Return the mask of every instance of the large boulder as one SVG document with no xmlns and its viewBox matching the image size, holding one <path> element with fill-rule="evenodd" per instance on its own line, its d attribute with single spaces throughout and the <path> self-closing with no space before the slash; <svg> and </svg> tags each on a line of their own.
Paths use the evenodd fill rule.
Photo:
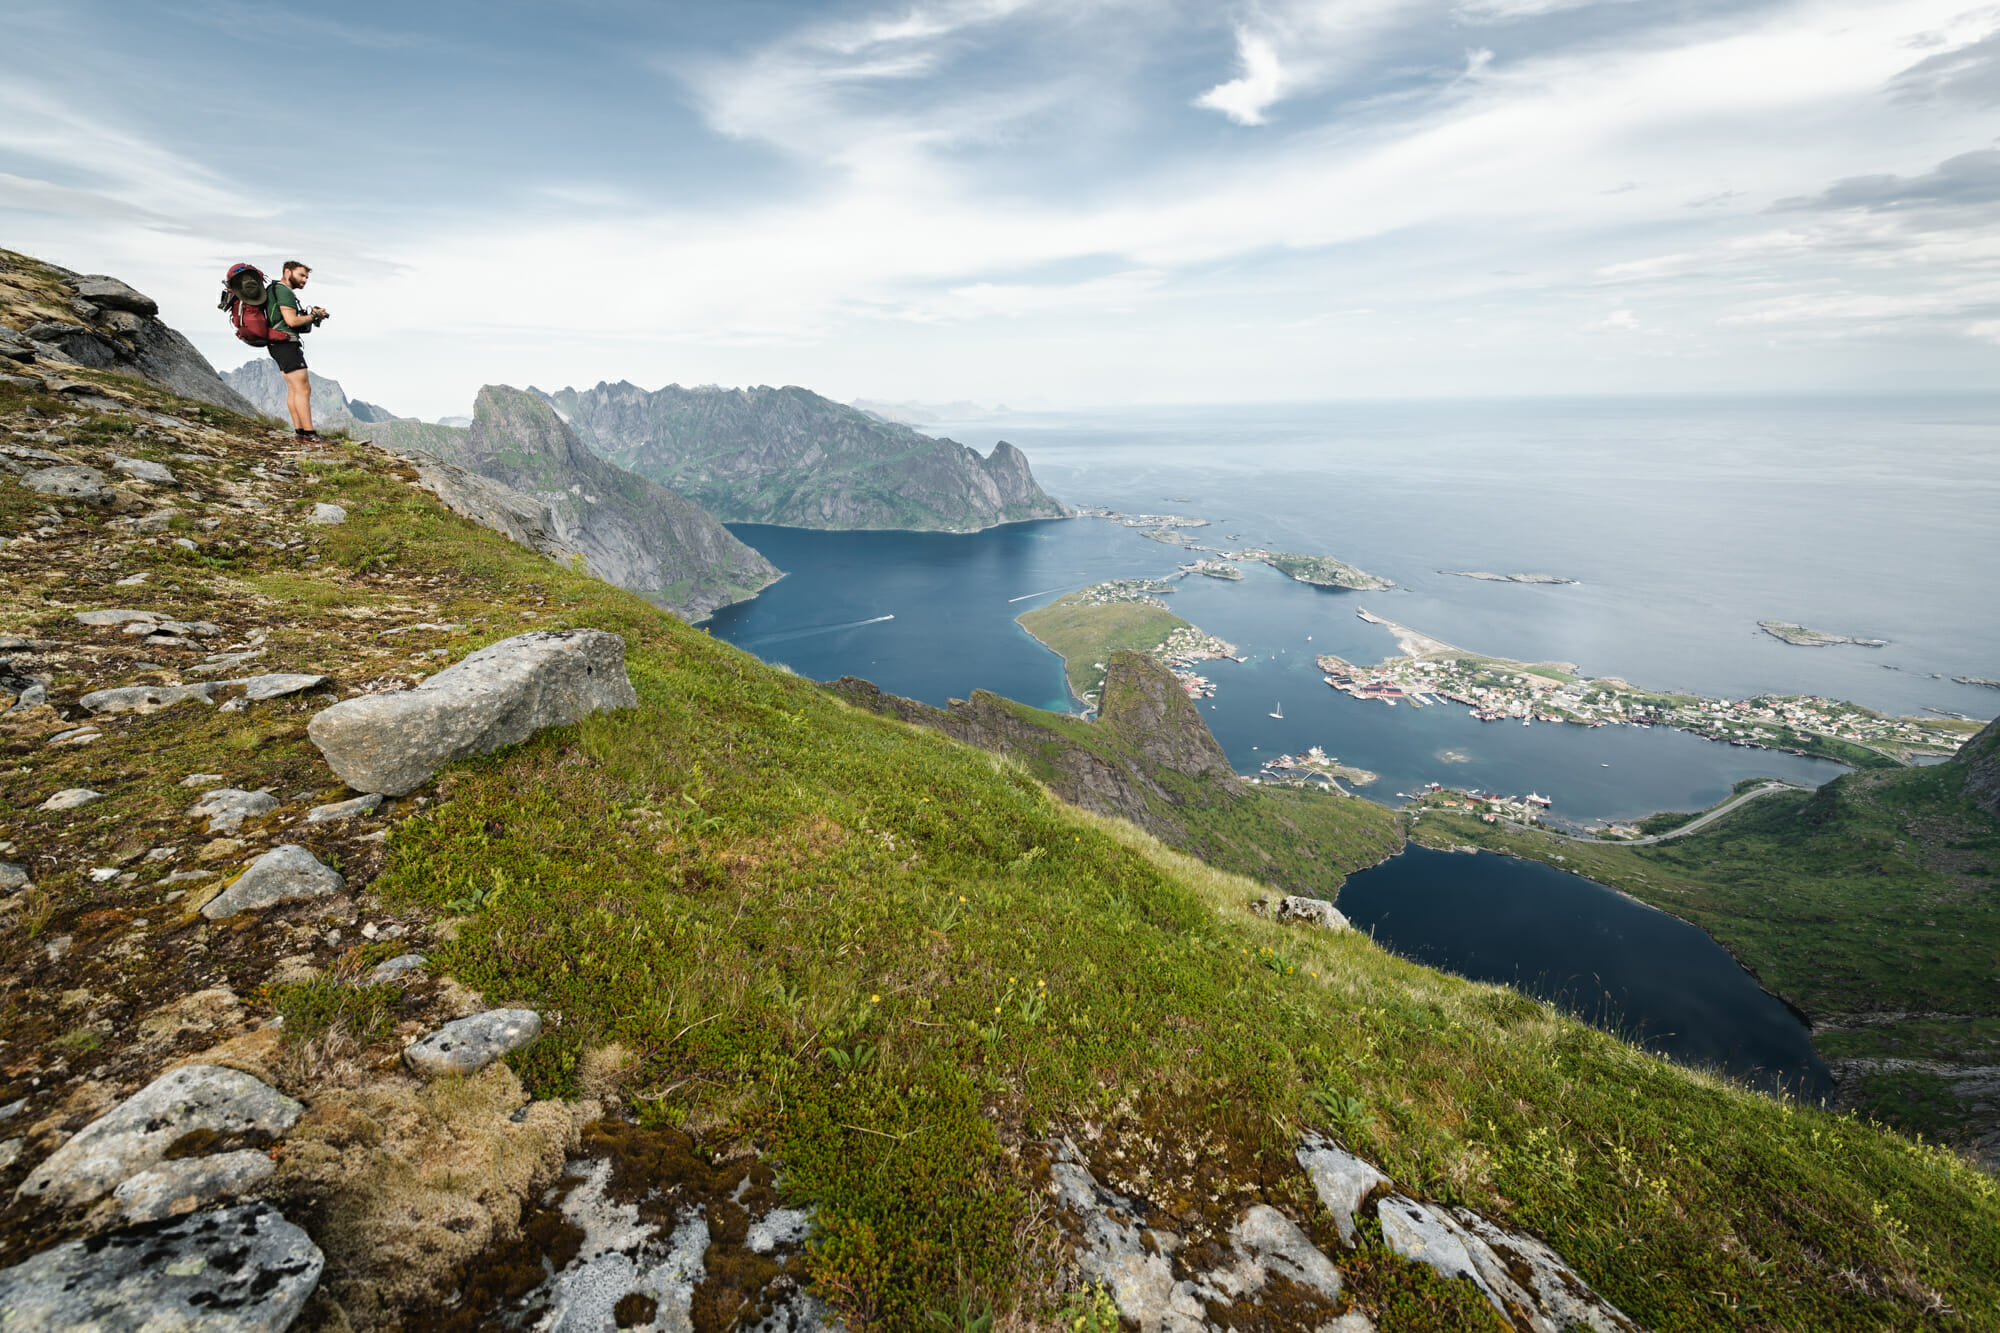
<svg viewBox="0 0 2000 1333">
<path fill-rule="evenodd" d="M 144 317 L 157 316 L 159 308 L 157 302 L 118 279 L 103 275 L 89 275 L 76 282 L 75 289 L 80 298 L 98 307 L 129 312 Z"/>
<path fill-rule="evenodd" d="M 0 1273 L 0 1325 L 9 1330 L 90 1333 L 142 1330 L 149 1333 L 280 1333 L 294 1323 L 317 1284 L 325 1259 L 305 1232 L 264 1203 L 193 1215 L 169 1224 L 147 1224 L 55 1247 Z"/>
<path fill-rule="evenodd" d="M 246 1073 L 213 1065 L 188 1065 L 168 1072 L 84 1128 L 39 1165 L 17 1192 L 21 1196 L 80 1207 L 94 1202 L 133 1176 L 162 1162 L 170 1149 L 196 1135 L 204 1142 L 240 1137 L 249 1147 L 287 1131 L 303 1112 L 303 1105 Z"/>
<path fill-rule="evenodd" d="M 359 697 L 331 706 L 314 716 L 307 731 L 337 775 L 354 790 L 396 796 L 416 789 L 447 763 L 524 740 L 544 727 L 574 723 L 594 711 L 636 706 L 637 698 L 624 666 L 624 640 L 618 635 L 596 630 L 535 631 L 490 645 L 408 691 Z"/>
</svg>

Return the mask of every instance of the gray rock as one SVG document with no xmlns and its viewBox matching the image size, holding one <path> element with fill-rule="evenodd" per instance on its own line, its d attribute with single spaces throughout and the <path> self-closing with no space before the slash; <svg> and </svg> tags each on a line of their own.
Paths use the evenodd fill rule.
<svg viewBox="0 0 2000 1333">
<path fill-rule="evenodd" d="M 624 640 L 618 635 L 596 630 L 561 630 L 523 634 L 481 649 L 411 690 L 344 700 L 313 717 L 307 732 L 341 780 L 358 791 L 400 796 L 418 787 L 448 762 L 521 741 L 547 726 L 570 724 L 597 710 L 636 706 L 637 698 L 624 667 Z"/>
<path fill-rule="evenodd" d="M 234 680 L 226 683 L 246 686 L 245 702 L 258 702 L 286 696 L 329 684 L 329 676 L 294 673 L 275 673 Z"/>
<path fill-rule="evenodd" d="M 156 624 L 165 618 L 156 612 L 124 609 L 108 609 L 75 613 L 72 619 L 81 624 L 94 627 L 118 626 L 136 622 Z"/>
<path fill-rule="evenodd" d="M 135 479 L 157 484 L 174 485 L 178 482 L 175 474 L 166 466 L 153 462 L 132 458 L 113 456 L 110 465 L 117 471 Z"/>
<path fill-rule="evenodd" d="M 320 823 L 368 815 L 380 808 L 384 798 L 379 794 L 372 793 L 351 800 L 317 806 L 308 811 L 306 818 L 307 823 Z"/>
<path fill-rule="evenodd" d="M 159 310 L 157 302 L 114 277 L 93 275 L 82 279 L 74 285 L 78 297 L 99 307 L 111 310 L 122 311 L 149 318 L 157 315 Z"/>
<path fill-rule="evenodd" d="M 308 519 L 311 523 L 322 525 L 336 525 L 346 522 L 347 512 L 342 506 L 326 503 L 315 503 Z"/>
<path fill-rule="evenodd" d="M 197 1333 L 280 1333 L 294 1323 L 319 1280 L 324 1257 L 305 1232 L 264 1203 L 195 1215 L 169 1224 L 147 1224 L 55 1247 L 0 1273 L 0 1304 L 9 1333 Z"/>
<path fill-rule="evenodd" d="M 1385 1243 L 1397 1253 L 1408 1259 L 1428 1265 L 1447 1278 L 1465 1277 L 1473 1281 L 1505 1315 L 1504 1308 L 1482 1277 L 1467 1250 L 1463 1235 L 1450 1220 L 1415 1201 L 1398 1195 L 1389 1195 L 1378 1202 L 1377 1211 Z"/>
<path fill-rule="evenodd" d="M 365 984 L 372 986 L 384 984 L 410 973 L 427 967 L 428 961 L 424 955 L 413 953 L 391 958 L 378 965 L 368 974 Z"/>
<path fill-rule="evenodd" d="M 1331 901 L 1299 896 L 1287 896 L 1278 900 L 1274 918 L 1281 923 L 1300 923 L 1337 932 L 1352 931 L 1352 925 Z"/>
<path fill-rule="evenodd" d="M 276 1166 L 268 1153 L 250 1148 L 211 1156 L 169 1160 L 127 1179 L 113 1191 L 113 1198 L 127 1221 L 148 1222 L 186 1214 L 225 1198 L 233 1198 L 273 1174 Z"/>
<path fill-rule="evenodd" d="M 280 804 L 278 799 L 266 792 L 224 788 L 206 792 L 201 800 L 187 811 L 187 818 L 208 818 L 207 832 L 211 834 L 238 832 L 246 819 L 261 817 L 277 809 Z"/>
<path fill-rule="evenodd" d="M 1137 1324 L 1142 1333 L 1205 1333 L 1216 1325 L 1209 1317 L 1209 1306 L 1253 1305 L 1274 1276 L 1314 1290 L 1327 1301 L 1329 1321 L 1341 1289 L 1340 1271 L 1291 1221 L 1270 1207 L 1259 1204 L 1247 1209 L 1230 1231 L 1228 1248 L 1213 1247 L 1198 1255 L 1189 1253 L 1185 1237 L 1144 1224 L 1136 1203 L 1102 1187 L 1081 1164 L 1061 1160 L 1051 1166 L 1051 1190 L 1077 1223 L 1075 1259 L 1086 1277 L 1105 1285 L 1123 1316 Z"/>
<path fill-rule="evenodd" d="M 1466 1250 L 1491 1289 L 1510 1293 L 1509 1300 L 1533 1307 L 1528 1323 L 1540 1333 L 1571 1333 L 1577 1329 L 1596 1333 L 1644 1333 L 1642 1328 L 1583 1282 L 1548 1245 L 1524 1233 L 1506 1230 L 1467 1209 L 1452 1209 L 1451 1214 L 1466 1241 Z"/>
<path fill-rule="evenodd" d="M 1359 1242 L 1354 1219 L 1365 1201 L 1378 1190 L 1391 1185 L 1390 1178 L 1369 1163 L 1323 1140 L 1308 1138 L 1296 1152 L 1297 1160 L 1306 1171 L 1321 1201 L 1333 1218 L 1344 1243 L 1352 1248 Z"/>
<path fill-rule="evenodd" d="M 22 689 L 16 698 L 15 707 L 23 709 L 40 706 L 47 703 L 47 687 L 39 682 L 35 682 Z"/>
<path fill-rule="evenodd" d="M 124 625 L 123 632 L 129 635 L 146 635 L 154 639 L 160 636 L 173 636 L 192 635 L 204 637 L 214 637 L 221 633 L 220 627 L 211 622 L 204 621 L 186 622 L 174 620 L 157 619 L 151 622 L 135 622 Z"/>
<path fill-rule="evenodd" d="M 79 698 L 81 706 L 95 714 L 151 713 L 190 700 L 211 703 L 210 693 L 219 687 L 213 681 L 194 685 L 172 686 L 128 686 L 96 691 Z"/>
<path fill-rule="evenodd" d="M 103 794 L 89 789 L 76 788 L 60 790 L 52 795 L 40 805 L 39 809 L 46 811 L 61 811 L 78 808 L 102 798 Z"/>
<path fill-rule="evenodd" d="M 262 909 L 279 903 L 331 895 L 344 887 L 343 877 L 314 858 L 304 847 L 288 844 L 266 852 L 200 912 L 212 921 L 243 911 Z"/>
<path fill-rule="evenodd" d="M 26 867 L 17 863 L 7 862 L 0 862 L 0 891 L 10 892 L 19 889 L 29 883 L 31 879 L 30 873 Z"/>
<path fill-rule="evenodd" d="M 132 532 L 147 534 L 163 532 L 170 528 L 173 520 L 180 515 L 180 510 L 172 508 L 165 508 L 140 517 L 131 521 Z"/>
<path fill-rule="evenodd" d="M 301 1104 L 240 1071 L 209 1065 L 190 1065 L 168 1072 L 81 1130 L 35 1169 L 19 1190 L 21 1197 L 74 1206 L 90 1204 L 133 1176 L 158 1164 L 175 1143 L 196 1132 L 270 1140 L 290 1129 L 304 1110 Z"/>
<path fill-rule="evenodd" d="M 111 504 L 113 500 L 108 478 L 96 469 L 73 464 L 36 470 L 20 477 L 20 484 L 37 493 L 99 505 Z"/>
<path fill-rule="evenodd" d="M 0 357 L 17 361 L 31 361 L 36 354 L 31 341 L 11 328 L 0 326 Z"/>
<path fill-rule="evenodd" d="M 25 1146 L 25 1139 L 17 1136 L 0 1142 L 0 1172 L 10 1168 L 19 1158 Z"/>
<path fill-rule="evenodd" d="M 413 1070 L 434 1077 L 475 1073 L 502 1056 L 527 1045 L 540 1034 L 541 1022 L 536 1011 L 525 1009 L 496 1009 L 452 1022 L 404 1049 L 403 1058 Z"/>
</svg>

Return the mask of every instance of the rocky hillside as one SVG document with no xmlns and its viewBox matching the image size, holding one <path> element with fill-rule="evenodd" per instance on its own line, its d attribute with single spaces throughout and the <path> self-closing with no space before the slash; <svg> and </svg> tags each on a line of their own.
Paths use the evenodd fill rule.
<svg viewBox="0 0 2000 1333">
<path fill-rule="evenodd" d="M 393 413 L 365 401 L 348 398 L 340 382 L 308 370 L 314 394 L 312 400 L 314 427 L 324 432 L 346 430 L 359 423 L 383 422 L 397 419 Z M 282 422 L 289 422 L 284 379 L 269 356 L 259 354 L 232 371 L 223 372 L 221 378 L 262 414 Z"/>
<path fill-rule="evenodd" d="M 693 621 L 704 618 L 720 606 L 751 596 L 780 576 L 776 569 L 695 504 L 664 487 L 594 456 L 543 399 L 506 386 L 485 386 L 478 395 L 471 427 L 459 428 L 404 421 L 355 425 L 353 431 L 388 447 L 426 452 L 525 494 L 549 507 L 556 539 L 582 554 L 592 574 L 642 595 Z"/>
<path fill-rule="evenodd" d="M 1954 757 L 1953 762 L 1963 768 L 1965 794 L 1983 810 L 2000 820 L 2000 719 L 1996 719 L 1964 745 Z"/>
<path fill-rule="evenodd" d="M 999 1329 L 1478 1330 L 1963 1329 L 2000 1307 L 2000 1188 L 1946 1151 L 1669 1065 L 1519 995 L 1406 964 L 1316 913 L 1258 912 L 1273 890 L 1176 852 L 1134 825 L 1059 801 L 1018 758 L 861 710 L 689 627 L 652 604 L 448 511 L 402 458 L 347 440 L 305 449 L 268 423 L 36 354 L 0 388 L 0 1299 L 9 1328 L 400 1329 Z M 1120 725 L 1156 715 L 1175 730 L 1146 761 L 1206 768 L 1202 746 L 1145 683 Z"/>
<path fill-rule="evenodd" d="M 1005 522 L 1063 516 L 1067 511 L 1037 486 L 1024 454 L 1003 441 L 986 457 L 956 442 L 929 437 L 801 388 L 686 389 L 674 384 L 652 393 L 625 382 L 545 395 L 594 452 L 689 496 L 723 520 L 818 528 L 974 531 Z"/>
<path fill-rule="evenodd" d="M 235 412 L 252 413 L 252 405 L 226 383 L 185 337 L 158 318 L 158 303 L 114 277 L 81 274 L 0 249 L 0 373 L 26 379 L 30 365 L 45 368 L 34 377 L 36 386 L 45 386 L 51 374 L 61 381 L 68 366 L 110 371 L 143 379 L 177 394 Z"/>
<path fill-rule="evenodd" d="M 1087 810 L 1131 822 L 1167 844 L 1217 867 L 1267 881 L 1286 892 L 1332 900 L 1347 873 L 1376 863 L 1400 850 L 1402 835 L 1398 819 L 1382 806 L 1323 791 L 1247 785 L 1238 779 L 1206 723 L 1168 668 L 1144 652 L 1122 651 L 1112 655 L 1105 679 L 1102 708 L 1092 723 L 1019 704 L 982 690 L 943 709 L 884 693 L 867 681 L 845 677 L 826 688 L 860 708 L 928 728 L 1018 761 L 1061 798 Z"/>
</svg>

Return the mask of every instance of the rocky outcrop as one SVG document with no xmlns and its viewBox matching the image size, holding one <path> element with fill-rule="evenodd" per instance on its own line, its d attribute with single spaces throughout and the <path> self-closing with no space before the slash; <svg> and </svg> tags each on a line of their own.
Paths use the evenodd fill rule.
<svg viewBox="0 0 2000 1333">
<path fill-rule="evenodd" d="M 1988 813 L 2000 820 L 2000 719 L 1996 719 L 1962 746 L 1952 761 L 1964 769 L 1964 790 L 1968 797 Z"/>
<path fill-rule="evenodd" d="M 636 592 L 690 619 L 702 619 L 719 607 L 753 594 L 779 577 L 778 571 L 696 504 L 664 486 L 606 462 L 587 449 L 543 398 L 504 386 L 486 386 L 477 397 L 472 425 L 466 429 L 390 423 L 366 429 L 370 438 L 388 447 L 423 449 L 546 505 L 556 540 L 581 553 L 591 574 Z"/>
<path fill-rule="evenodd" d="M 1393 1181 L 1369 1163 L 1324 1140 L 1309 1137 L 1295 1153 L 1346 1243 L 1354 1244 L 1357 1217 L 1374 1214 L 1386 1245 L 1403 1257 L 1430 1266 L 1446 1278 L 1462 1278 L 1472 1283 L 1511 1327 L 1533 1333 L 1641 1333 L 1641 1327 L 1590 1288 L 1551 1248 L 1531 1235 L 1502 1227 L 1468 1209 L 1423 1202 L 1396 1190 Z"/>
<path fill-rule="evenodd" d="M 426 453 L 408 449 L 393 449 L 416 469 L 418 486 L 432 493 L 446 508 L 523 546 L 563 563 L 581 558 L 581 552 L 563 540 L 548 505 L 499 482 Z"/>
<path fill-rule="evenodd" d="M 1331 1256 L 1362 1244 L 1358 1218 L 1373 1217 L 1389 1249 L 1450 1279 L 1464 1279 L 1492 1306 L 1502 1326 L 1523 1333 L 1643 1333 L 1639 1326 L 1596 1293 L 1547 1244 L 1464 1209 L 1423 1202 L 1397 1189 L 1391 1177 L 1332 1143 L 1310 1136 L 1295 1152 L 1338 1235 L 1323 1251 L 1299 1224 L 1271 1204 L 1258 1201 L 1211 1218 L 1163 1179 L 1153 1184 L 1146 1169 L 1119 1183 L 1120 1190 L 1139 1185 L 1130 1195 L 1105 1187 L 1065 1139 L 1050 1165 L 1048 1190 L 1068 1224 L 1075 1262 L 1112 1296 L 1119 1315 L 1144 1333 L 1204 1333 L 1217 1327 L 1296 1328 L 1371 1333 L 1375 1325 L 1357 1310 L 1344 1312 L 1342 1273 Z"/>
<path fill-rule="evenodd" d="M 636 706 L 638 700 L 624 668 L 624 640 L 617 635 L 595 630 L 535 631 L 484 647 L 410 690 L 363 696 L 336 704 L 314 715 L 307 732 L 338 776 L 356 791 L 398 796 L 417 788 L 446 763 L 524 740 L 545 727 L 570 724 L 595 711 Z"/>
<path fill-rule="evenodd" d="M 1064 516 L 1068 511 L 1037 486 L 1024 454 L 1003 441 L 987 457 L 951 440 L 931 437 L 800 388 L 686 389 L 674 384 L 651 393 L 623 382 L 545 395 L 590 448 L 611 461 L 687 495 L 721 519 L 827 529 L 897 529 L 971 532 L 1005 522 Z"/>
<path fill-rule="evenodd" d="M 1171 671 L 1149 655 L 1122 650 L 1108 663 L 1103 704 L 1095 723 L 1071 723 L 1058 732 L 1042 719 L 1054 718 L 982 690 L 943 709 L 882 692 L 870 682 L 847 676 L 826 688 L 860 708 L 940 731 L 981 748 L 1033 761 L 1037 774 L 1062 799 L 1086 809 L 1130 821 L 1172 845 L 1188 846 L 1189 831 L 1174 815 L 1174 807 L 1240 800 L 1244 796 L 1225 755 Z"/>
<path fill-rule="evenodd" d="M 350 430 L 357 425 L 396 420 L 394 415 L 369 403 L 348 398 L 339 382 L 308 369 L 312 390 L 312 409 L 315 428 L 321 431 Z M 222 380 L 246 399 L 263 415 L 285 423 L 290 422 L 284 378 L 269 356 L 260 353 L 233 370 L 221 373 Z"/>
<path fill-rule="evenodd" d="M 0 1310 L 8 1330 L 68 1331 L 156 1330 L 160 1333 L 279 1333 L 293 1325 L 316 1286 L 325 1260 L 304 1231 L 264 1204 L 254 1203 L 164 1224 L 143 1225 L 55 1247 L 0 1273 Z"/>
<path fill-rule="evenodd" d="M 36 307 L 42 315 L 6 341 L 17 349 L 20 343 L 47 360 L 137 377 L 183 396 L 246 415 L 256 415 L 253 405 L 225 382 L 200 352 L 181 334 L 160 320 L 157 303 L 114 277 L 78 274 L 58 266 L 15 256 L 0 257 L 0 272 L 41 298 Z"/>
<path fill-rule="evenodd" d="M 106 1195 L 131 1178 L 161 1163 L 178 1146 L 198 1140 L 238 1147 L 266 1144 L 292 1127 L 304 1109 L 300 1103 L 277 1092 L 249 1074 L 212 1065 L 188 1065 L 165 1074 L 86 1127 L 38 1166 L 18 1191 L 21 1196 L 71 1207 L 83 1207 Z"/>
<path fill-rule="evenodd" d="M 1120 1315 L 1144 1333 L 1205 1333 L 1217 1327 L 1239 1327 L 1239 1318 L 1265 1316 L 1249 1327 L 1372 1329 L 1365 1317 L 1357 1323 L 1338 1320 L 1342 1287 L 1341 1272 L 1296 1224 L 1268 1204 L 1252 1204 L 1225 1233 L 1197 1246 L 1150 1214 L 1144 1202 L 1122 1196 L 1101 1185 L 1084 1165 L 1060 1159 L 1051 1165 L 1049 1191 L 1075 1227 L 1073 1256 L 1084 1275 L 1110 1293 Z"/>
</svg>

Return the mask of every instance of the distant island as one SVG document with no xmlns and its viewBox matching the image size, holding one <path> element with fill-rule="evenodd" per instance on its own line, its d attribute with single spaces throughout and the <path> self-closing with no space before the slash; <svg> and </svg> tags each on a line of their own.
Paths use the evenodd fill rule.
<svg viewBox="0 0 2000 1333">
<path fill-rule="evenodd" d="M 1526 573 L 1502 574 L 1480 571 L 1439 570 L 1439 574 L 1483 581 L 1549 585 L 1574 585 L 1578 580 L 1559 576 Z"/>
<path fill-rule="evenodd" d="M 1816 647 L 1846 644 L 1875 648 L 1886 646 L 1886 640 L 1832 634 L 1787 622 L 1760 621 L 1759 626 L 1766 633 L 1791 645 Z"/>
<path fill-rule="evenodd" d="M 1240 552 L 1224 552 L 1233 559 L 1259 561 L 1279 570 L 1298 581 L 1313 585 L 1359 591 L 1381 590 L 1395 587 L 1394 582 L 1332 557 L 1252 549 Z"/>
<path fill-rule="evenodd" d="M 1995 689 L 2000 689 L 2000 680 L 1974 676 L 1953 676 L 1952 680 L 1959 683 Z"/>
</svg>

